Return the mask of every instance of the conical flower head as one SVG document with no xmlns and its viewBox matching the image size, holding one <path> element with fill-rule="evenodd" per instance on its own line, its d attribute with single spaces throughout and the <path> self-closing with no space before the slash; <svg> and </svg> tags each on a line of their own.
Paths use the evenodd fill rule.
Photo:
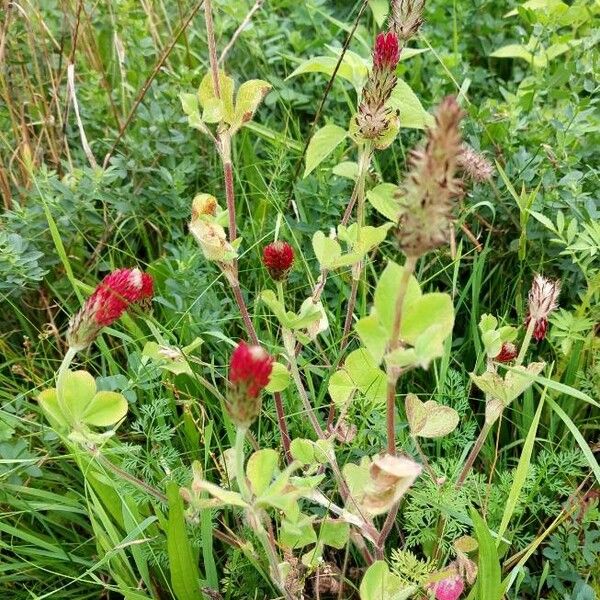
<svg viewBox="0 0 600 600">
<path fill-rule="evenodd" d="M 292 246 L 286 242 L 280 241 L 276 241 L 266 246 L 263 250 L 263 263 L 274 281 L 284 281 L 287 277 L 293 265 L 294 259 L 294 252 Z"/>
<path fill-rule="evenodd" d="M 249 427 L 259 414 L 261 406 L 260 394 L 267 385 L 272 371 L 273 359 L 262 347 L 255 345 L 249 345 L 242 341 L 238 345 L 232 354 L 230 362 L 229 375 L 230 388 L 227 400 L 227 409 L 230 416 L 236 425 L 240 427 Z"/>
<path fill-rule="evenodd" d="M 532 320 L 535 324 L 533 334 L 533 338 L 537 341 L 543 340 L 546 334 L 548 323 L 548 315 L 558 307 L 558 299 L 561 288 L 560 280 L 551 280 L 539 274 L 534 277 L 528 298 L 528 314 L 526 320 L 527 327 Z"/>
<path fill-rule="evenodd" d="M 120 318 L 130 305 L 142 303 L 152 298 L 153 294 L 153 280 L 151 276 L 136 268 L 131 269 L 124 268 L 114 271 L 105 277 L 85 303 L 83 307 L 71 321 L 67 335 L 67 341 L 70 347 L 80 351 L 92 343 L 102 328 L 110 325 Z"/>
<path fill-rule="evenodd" d="M 424 147 L 411 153 L 410 163 L 411 167 L 405 181 L 399 188 L 398 197 L 401 205 L 399 238 L 400 246 L 408 256 L 418 257 L 448 241 L 450 228 L 453 218 L 454 199 L 462 192 L 460 181 L 456 176 L 457 162 L 461 149 L 459 126 L 463 113 L 454 97 L 449 96 L 439 105 L 435 117 L 435 124 L 427 133 L 427 139 Z"/>
<path fill-rule="evenodd" d="M 387 131 L 396 115 L 394 111 L 386 105 L 397 82 L 396 69 L 400 55 L 400 48 L 398 38 L 394 32 L 380 33 L 376 39 L 373 54 L 373 67 L 363 89 L 361 100 L 356 117 L 356 124 L 362 138 L 375 140 L 383 136 Z"/>
</svg>

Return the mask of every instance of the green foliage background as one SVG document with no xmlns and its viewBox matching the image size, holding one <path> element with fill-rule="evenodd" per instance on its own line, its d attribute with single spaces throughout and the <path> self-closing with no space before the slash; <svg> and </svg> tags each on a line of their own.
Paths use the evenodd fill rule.
<svg viewBox="0 0 600 600">
<path fill-rule="evenodd" d="M 207 69 L 205 34 L 201 10 L 177 38 L 177 30 L 197 4 L 183 0 L 80 2 L 49 0 L 0 7 L 0 96 L 0 313 L 0 590 L 5 598 L 171 598 L 168 548 L 156 522 L 145 520 L 146 495 L 127 484 L 99 499 L 46 424 L 34 399 L 35 391 L 48 386 L 64 352 L 63 334 L 81 299 L 112 268 L 137 264 L 154 274 L 157 290 L 152 319 L 121 323 L 81 360 L 104 390 L 122 390 L 130 403 L 130 415 L 114 449 L 122 468 L 158 488 L 189 484 L 191 460 L 199 459 L 210 476 L 219 480 L 217 456 L 229 445 L 219 404 L 200 379 L 222 386 L 232 344 L 244 335 L 237 307 L 217 269 L 205 261 L 187 231 L 192 197 L 200 191 L 224 197 L 219 163 L 207 139 L 188 127 L 178 94 L 195 89 Z M 425 288 L 452 292 L 457 316 L 452 343 L 441 362 L 404 382 L 402 392 L 413 391 L 454 407 L 461 415 L 461 425 L 450 437 L 424 446 L 436 468 L 452 478 L 476 435 L 484 403 L 466 375 L 484 364 L 476 325 L 485 312 L 518 326 L 524 318 L 527 291 L 534 272 L 564 280 L 560 311 L 553 318 L 550 337 L 537 350 L 554 368 L 555 379 L 600 401 L 599 306 L 600 285 L 598 55 L 598 1 L 587 0 L 531 2 L 526 9 L 513 0 L 428 1 L 424 29 L 413 45 L 426 51 L 400 63 L 399 73 L 429 111 L 447 94 L 458 94 L 467 112 L 464 140 L 499 164 L 493 185 L 476 185 L 463 200 L 459 218 L 481 241 L 480 251 L 459 231 L 457 259 L 442 251 L 418 267 Z M 303 178 L 302 151 L 311 134 L 312 120 L 346 126 L 357 99 L 350 83 L 336 79 L 318 115 L 329 77 L 319 73 L 287 78 L 305 60 L 342 46 L 363 2 L 269 0 L 259 9 L 227 57 L 228 70 L 238 82 L 259 77 L 273 86 L 253 124 L 238 134 L 234 148 L 240 234 L 243 238 L 239 275 L 261 339 L 273 340 L 276 326 L 257 296 L 269 285 L 259 255 L 277 228 L 298 250 L 298 259 L 287 290 L 301 302 L 319 271 L 309 243 L 313 233 L 338 223 L 351 191 L 351 181 L 331 174 L 331 167 L 353 156 L 341 147 L 307 178 Z M 521 551 L 540 538 L 540 545 L 519 574 L 509 598 L 592 599 L 600 592 L 598 493 L 591 466 L 558 413 L 547 403 L 542 412 L 533 459 L 510 525 L 503 561 L 514 568 Z M 533 420 L 539 392 L 528 391 L 505 416 L 497 438 L 488 440 L 475 471 L 459 495 L 421 479 L 402 508 L 392 565 L 404 577 L 427 570 L 427 563 L 417 564 L 435 541 L 439 515 L 448 517 L 441 546 L 449 553 L 454 537 L 472 532 L 466 504 L 483 509 L 492 532 L 499 527 L 524 439 Z M 202 550 L 207 577 L 217 578 L 223 598 L 266 598 L 273 591 L 243 551 L 218 540 L 206 547 L 206 524 L 189 530 L 194 557 Z M 350 278 L 349 270 L 329 281 L 323 297 L 333 326 L 327 338 L 304 357 L 303 374 L 317 404 L 326 408 L 329 367 L 339 345 Z M 359 433 L 345 451 L 351 461 L 385 445 L 385 414 L 364 402 L 356 402 L 347 416 Z M 148 340 L 183 347 L 200 337 L 205 341 L 190 357 L 191 376 L 167 374 L 142 352 Z M 399 181 L 408 153 L 422 132 L 405 128 L 390 150 L 378 156 L 370 183 Z M 552 396 L 596 452 L 599 409 L 565 393 Z M 222 50 L 253 3 L 216 1 L 217 42 Z M 378 27 L 374 19 L 385 2 L 374 0 L 361 18 L 349 49 L 366 57 Z M 85 133 L 98 167 L 86 157 L 67 88 L 66 65 L 74 61 L 76 96 Z M 257 432 L 262 447 L 278 447 L 274 406 L 266 402 Z M 311 436 L 298 399 L 285 395 L 294 437 Z M 400 255 L 390 235 L 375 264 Z M 109 518 L 111 501 L 124 508 L 121 523 Z M 358 313 L 367 313 L 371 289 L 359 295 Z M 54 222 L 60 235 L 60 245 L 48 225 Z M 218 516 L 233 527 L 233 516 Z M 414 451 L 406 434 L 405 451 Z"/>
</svg>

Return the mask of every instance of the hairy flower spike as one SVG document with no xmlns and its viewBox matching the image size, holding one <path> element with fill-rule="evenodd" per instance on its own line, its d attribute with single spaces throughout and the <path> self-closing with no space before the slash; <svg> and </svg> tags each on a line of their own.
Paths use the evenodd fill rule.
<svg viewBox="0 0 600 600">
<path fill-rule="evenodd" d="M 503 363 L 507 363 L 513 360 L 518 356 L 518 350 L 514 343 L 508 342 L 504 342 L 499 353 L 494 359 L 495 361 Z"/>
<path fill-rule="evenodd" d="M 461 151 L 458 157 L 458 166 L 470 179 L 476 182 L 483 182 L 490 181 L 494 172 L 494 168 L 484 155 L 477 152 L 467 144 L 463 144 Z"/>
<path fill-rule="evenodd" d="M 82 350 L 91 344 L 103 327 L 110 325 L 122 316 L 131 304 L 138 304 L 148 300 L 153 297 L 153 280 L 151 276 L 136 268 L 122 268 L 111 273 L 105 277 L 72 320 L 67 333 L 67 341 L 70 347 L 76 350 Z"/>
<path fill-rule="evenodd" d="M 394 32 L 401 41 L 405 42 L 412 38 L 419 30 L 423 22 L 422 16 L 425 0 L 392 0 L 390 14 L 388 23 L 390 30 Z"/>
<path fill-rule="evenodd" d="M 401 247 L 408 256 L 418 257 L 448 241 L 450 225 L 453 219 L 454 200 L 462 191 L 460 180 L 456 177 L 457 161 L 462 148 L 459 130 L 459 126 L 463 113 L 454 97 L 447 97 L 438 107 L 435 117 L 435 125 L 428 131 L 425 147 L 412 152 L 410 160 L 411 167 L 405 181 L 401 186 L 397 194 L 401 205 L 399 239 Z"/>
<path fill-rule="evenodd" d="M 547 330 L 549 314 L 558 307 L 558 298 L 561 288 L 560 280 L 550 280 L 539 274 L 534 277 L 528 298 L 528 314 L 526 318 L 527 328 L 532 320 L 535 324 L 533 334 L 533 338 L 539 342 L 545 338 Z"/>
<path fill-rule="evenodd" d="M 294 262 L 294 252 L 291 245 L 282 241 L 276 241 L 266 246 L 263 250 L 262 260 L 271 277 L 275 281 L 284 281 L 288 276 Z"/>
<path fill-rule="evenodd" d="M 366 139 L 377 139 L 386 133 L 395 115 L 394 111 L 385 105 L 388 101 L 397 82 L 396 69 L 400 55 L 400 48 L 398 38 L 394 32 L 380 33 L 376 38 L 373 56 L 373 68 L 364 86 L 361 100 L 356 117 L 356 122 L 361 136 Z"/>
<path fill-rule="evenodd" d="M 230 416 L 238 427 L 249 427 L 259 414 L 261 406 L 260 394 L 267 385 L 272 371 L 273 359 L 261 346 L 250 346 L 242 341 L 238 345 L 231 356 L 229 374 L 230 389 L 228 394 L 227 409 Z"/>
</svg>

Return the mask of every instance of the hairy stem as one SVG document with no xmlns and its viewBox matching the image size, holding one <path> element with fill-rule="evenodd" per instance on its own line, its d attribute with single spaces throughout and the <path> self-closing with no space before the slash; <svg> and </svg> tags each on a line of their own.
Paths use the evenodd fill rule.
<svg viewBox="0 0 600 600">
<path fill-rule="evenodd" d="M 295 350 L 296 342 L 295 338 L 291 331 L 284 328 L 282 332 L 286 352 L 290 367 L 290 371 L 295 384 L 298 391 L 305 411 L 318 437 L 322 439 L 327 438 L 318 420 L 307 393 L 304 387 L 297 363 Z"/>
<path fill-rule="evenodd" d="M 528 324 L 522 344 L 519 353 L 515 362 L 515 366 L 520 366 L 522 364 L 531 341 L 536 324 L 535 320 L 531 319 Z"/>
<path fill-rule="evenodd" d="M 232 242 L 237 238 L 235 196 L 233 170 L 231 146 L 231 135 L 228 131 L 224 131 L 219 136 L 219 149 L 223 167 L 224 182 L 229 222 L 229 241 Z"/>
<path fill-rule="evenodd" d="M 258 337 L 250 316 L 237 278 L 235 282 L 231 282 L 231 286 L 239 309 L 243 319 L 248 336 L 253 345 L 258 345 L 259 343 Z"/>
<path fill-rule="evenodd" d="M 391 338 L 390 349 L 393 350 L 399 347 L 401 343 L 400 334 L 403 312 L 403 306 L 410 278 L 414 272 L 416 265 L 417 258 L 413 256 L 408 256 L 404 265 L 398 295 L 396 300 L 395 313 Z"/>
<path fill-rule="evenodd" d="M 395 404 L 397 377 L 393 377 L 387 381 L 386 410 L 386 420 L 387 442 L 387 454 L 396 455 L 395 423 Z"/>
<path fill-rule="evenodd" d="M 358 227 L 357 238 L 360 242 L 361 229 L 364 225 L 365 203 L 365 181 L 371 161 L 372 153 L 372 149 L 370 145 L 366 145 L 360 152 L 358 159 L 358 171 L 357 178 L 350 202 L 342 221 L 342 225 L 349 220 L 353 204 L 357 203 L 357 221 Z M 363 271 L 363 259 L 353 266 L 352 273 L 352 285 L 347 307 L 341 343 L 341 351 L 345 349 L 349 341 L 349 336 L 352 324 L 354 310 L 356 303 L 357 293 Z"/>
<path fill-rule="evenodd" d="M 205 21 L 207 34 L 207 41 L 209 52 L 209 59 L 211 70 L 215 95 L 217 98 L 221 98 L 218 63 L 212 13 L 212 0 L 204 0 Z"/>
</svg>

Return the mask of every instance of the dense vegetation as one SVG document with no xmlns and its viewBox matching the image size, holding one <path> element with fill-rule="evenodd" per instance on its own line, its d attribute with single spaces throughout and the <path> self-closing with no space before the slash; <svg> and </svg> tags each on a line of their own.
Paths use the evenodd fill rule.
<svg viewBox="0 0 600 600">
<path fill-rule="evenodd" d="M 590 600 L 600 597 L 600 438 L 600 138 L 598 55 L 600 5 L 597 0 L 427 0 L 393 0 L 368 0 L 258 0 L 77 2 L 32 0 L 0 7 L 0 311 L 0 589 L 3 598 L 243 599 L 248 598 L 430 598 Z"/>
</svg>

